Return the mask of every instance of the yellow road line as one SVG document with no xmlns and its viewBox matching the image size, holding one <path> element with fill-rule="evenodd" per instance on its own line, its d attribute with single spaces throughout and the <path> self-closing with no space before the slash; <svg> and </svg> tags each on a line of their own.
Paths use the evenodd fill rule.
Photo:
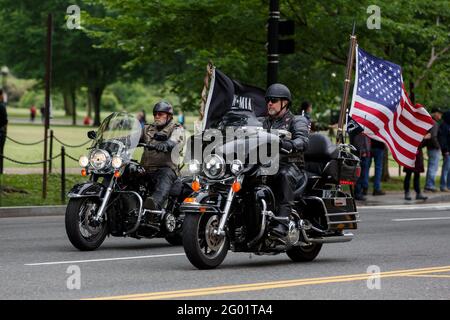
<svg viewBox="0 0 450 320">
<path fill-rule="evenodd" d="M 450 275 L 407 275 L 403 277 L 419 277 L 436 278 L 450 278 Z"/>
<path fill-rule="evenodd" d="M 359 274 L 326 277 L 289 280 L 246 284 L 233 285 L 203 288 L 170 291 L 146 293 L 96 298 L 93 300 L 125 299 L 130 300 L 155 299 L 165 299 L 186 297 L 203 296 L 228 293 L 263 290 L 307 285 L 333 283 L 366 280 L 375 276 L 377 274 L 364 273 Z M 410 276 L 440 272 L 446 272 L 450 271 L 450 266 L 411 269 L 383 272 L 379 273 L 379 278 L 392 277 Z"/>
</svg>

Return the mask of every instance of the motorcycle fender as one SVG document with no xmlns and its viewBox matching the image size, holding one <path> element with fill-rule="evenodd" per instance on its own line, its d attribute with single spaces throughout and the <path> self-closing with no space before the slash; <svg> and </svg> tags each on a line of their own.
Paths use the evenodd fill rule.
<svg viewBox="0 0 450 320">
<path fill-rule="evenodd" d="M 89 181 L 91 182 L 88 182 L 77 184 L 69 191 L 68 196 L 70 198 L 96 197 L 101 198 L 103 195 L 105 191 L 106 187 L 103 185 L 99 183 Z"/>
<path fill-rule="evenodd" d="M 200 192 L 192 194 L 189 198 L 196 200 L 193 202 L 183 202 L 180 208 L 180 211 L 186 214 L 195 214 L 212 211 L 216 212 L 220 214 L 221 213 L 218 209 L 218 205 L 220 194 L 213 194 L 206 192 Z"/>
</svg>

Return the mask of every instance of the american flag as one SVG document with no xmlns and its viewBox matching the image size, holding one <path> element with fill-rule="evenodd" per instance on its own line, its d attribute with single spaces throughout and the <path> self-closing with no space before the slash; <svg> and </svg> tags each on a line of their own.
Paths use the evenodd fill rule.
<svg viewBox="0 0 450 320">
<path fill-rule="evenodd" d="M 433 124 L 433 120 L 426 110 L 420 105 L 412 105 L 404 87 L 400 66 L 373 56 L 361 49 L 357 45 L 356 66 L 356 76 L 352 102 L 349 115 L 360 125 L 364 128 L 364 133 L 373 139 L 381 141 L 387 145 L 396 161 L 402 166 L 409 167 L 414 167 L 418 147 L 426 134 Z"/>
</svg>

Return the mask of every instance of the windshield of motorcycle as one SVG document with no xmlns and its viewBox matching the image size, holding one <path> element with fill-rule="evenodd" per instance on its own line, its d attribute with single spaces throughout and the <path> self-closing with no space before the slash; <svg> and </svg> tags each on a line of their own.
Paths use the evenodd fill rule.
<svg viewBox="0 0 450 320">
<path fill-rule="evenodd" d="M 263 125 L 256 116 L 252 110 L 242 109 L 232 109 L 226 113 L 218 125 L 218 129 L 223 129 L 229 127 L 262 127 Z"/>
<path fill-rule="evenodd" d="M 127 161 L 131 159 L 141 138 L 142 127 L 140 123 L 133 114 L 122 112 L 116 112 L 104 119 L 99 128 L 96 134 L 96 138 L 93 145 L 94 149 L 102 149 L 108 151 L 112 156 L 115 155 L 121 156 L 123 160 Z"/>
</svg>

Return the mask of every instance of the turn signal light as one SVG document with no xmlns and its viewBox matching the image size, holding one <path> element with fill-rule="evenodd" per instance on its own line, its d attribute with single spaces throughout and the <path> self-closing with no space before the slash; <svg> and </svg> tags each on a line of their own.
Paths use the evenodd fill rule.
<svg viewBox="0 0 450 320">
<path fill-rule="evenodd" d="M 340 184 L 343 185 L 354 185 L 355 183 L 355 182 L 344 180 L 340 180 Z"/>
<path fill-rule="evenodd" d="M 121 175 L 119 170 L 115 170 L 114 175 L 114 177 L 119 178 Z"/>
<path fill-rule="evenodd" d="M 84 177 L 87 176 L 87 170 L 86 169 L 82 169 L 81 171 L 81 175 Z"/>
<path fill-rule="evenodd" d="M 183 202 L 186 203 L 194 203 L 196 199 L 195 198 L 191 198 L 187 197 L 189 198 L 185 198 Z"/>
<path fill-rule="evenodd" d="M 241 190 L 241 183 L 237 181 L 234 181 L 232 185 L 232 188 L 233 192 L 237 193 L 238 192 Z"/>
<path fill-rule="evenodd" d="M 201 186 L 198 180 L 194 180 L 191 185 L 192 189 L 196 192 L 200 190 Z"/>
</svg>

